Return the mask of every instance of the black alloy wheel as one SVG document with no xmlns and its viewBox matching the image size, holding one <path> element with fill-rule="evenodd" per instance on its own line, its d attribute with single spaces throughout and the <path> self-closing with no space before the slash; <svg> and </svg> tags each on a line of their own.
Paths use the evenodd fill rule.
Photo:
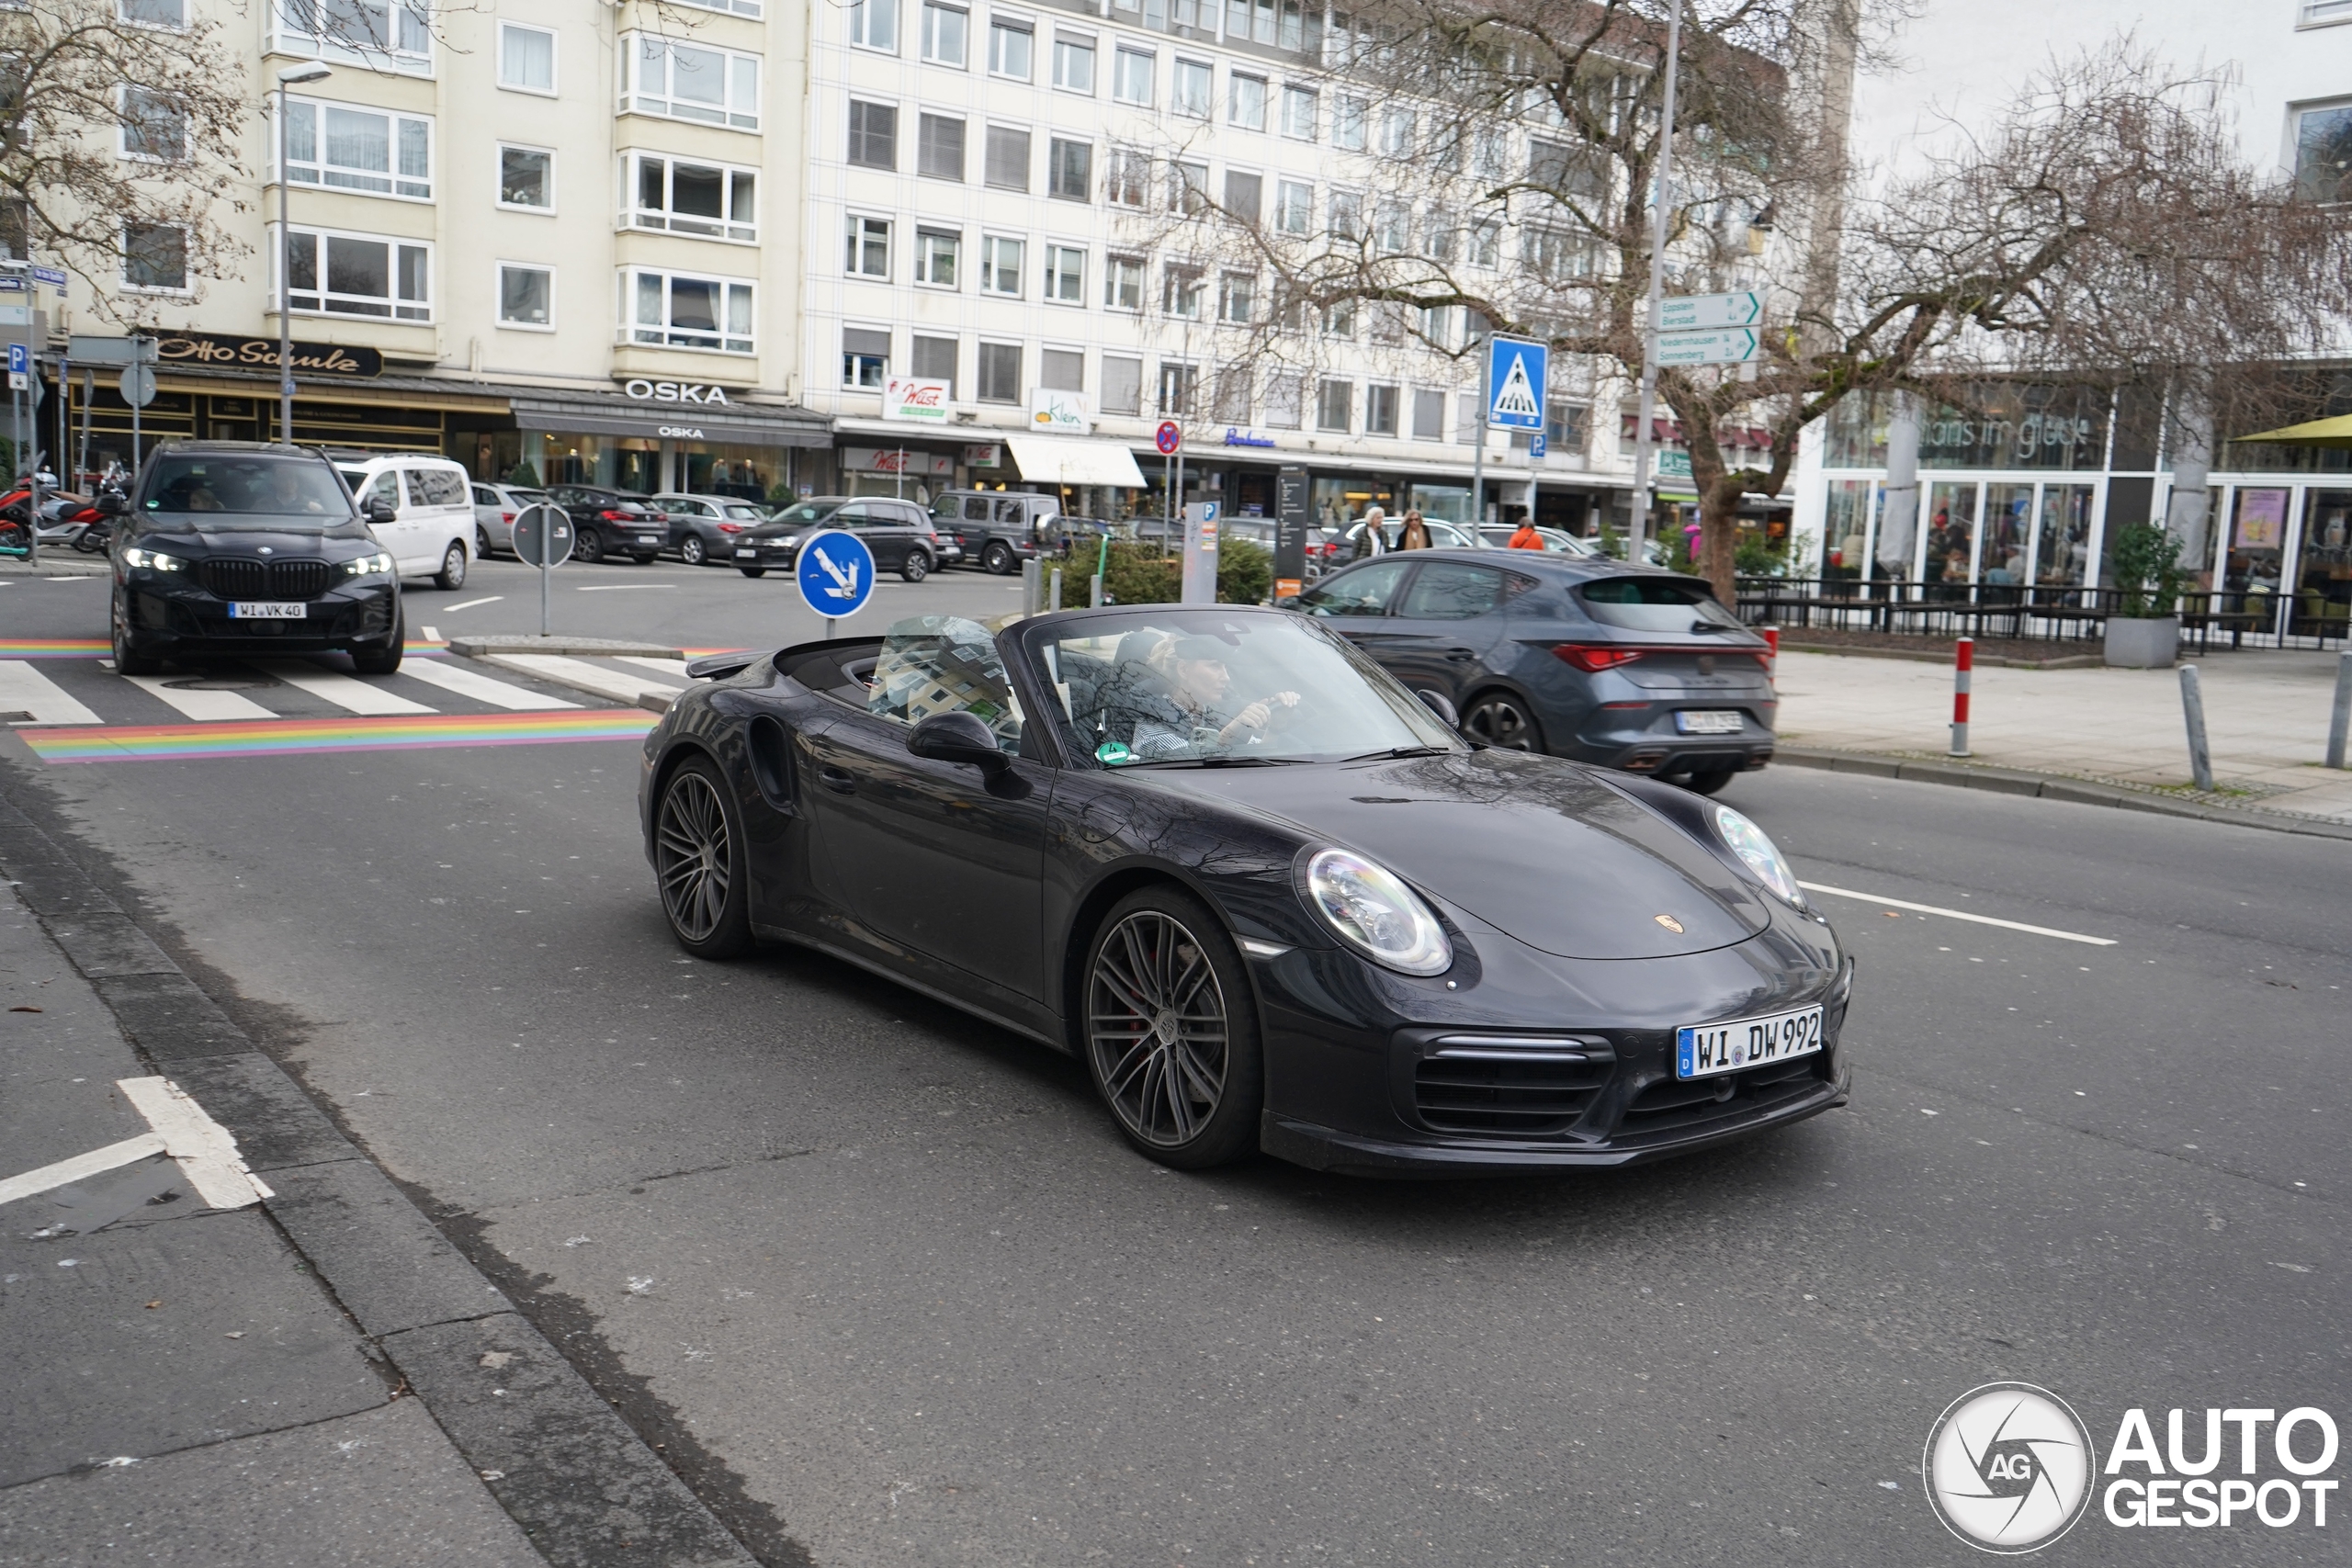
<svg viewBox="0 0 2352 1568">
<path fill-rule="evenodd" d="M 701 567 L 707 562 L 707 549 L 699 535 L 688 535 L 680 547 L 680 558 L 684 565 L 691 567 Z"/>
<path fill-rule="evenodd" d="M 1487 692 L 1474 699 L 1462 716 L 1461 732 L 1473 740 L 1500 749 L 1540 753 L 1545 750 L 1539 723 L 1522 700 L 1506 692 Z"/>
<path fill-rule="evenodd" d="M 1018 562 L 1012 548 L 1001 541 L 990 541 L 982 554 L 982 565 L 990 574 L 1008 575 L 1017 570 Z"/>
<path fill-rule="evenodd" d="M 448 546 L 440 568 L 434 580 L 436 585 L 444 591 L 456 591 L 463 588 L 468 573 L 468 558 L 464 544 L 454 541 Z"/>
<path fill-rule="evenodd" d="M 752 943 L 748 918 L 745 860 L 737 815 L 723 778 L 709 761 L 697 756 L 684 762 L 666 783 L 656 817 L 654 860 L 665 913 L 675 939 L 688 952 L 703 958 L 727 958 L 748 951 Z"/>
<path fill-rule="evenodd" d="M 1153 1160 L 1181 1168 L 1201 1168 L 1238 1159 L 1255 1146 L 1263 1089 L 1259 1038 L 1250 985 L 1238 953 L 1215 917 L 1195 900 L 1170 887 L 1148 887 L 1127 897 L 1111 911 L 1090 950 L 1084 982 L 1086 1057 L 1095 1084 L 1126 1141 Z"/>
<path fill-rule="evenodd" d="M 932 564 L 928 553 L 921 548 L 912 548 L 909 553 L 900 569 L 900 575 L 908 583 L 920 583 L 931 573 Z"/>
<path fill-rule="evenodd" d="M 756 567 L 745 567 L 737 569 L 747 578 L 758 579 L 763 576 L 766 569 Z"/>
<path fill-rule="evenodd" d="M 1679 781 L 1688 789 L 1703 795 L 1712 795 L 1722 790 L 1739 770 L 1734 766 L 1692 771 Z"/>
<path fill-rule="evenodd" d="M 112 606 L 111 619 L 111 655 L 118 673 L 124 676 L 152 675 L 161 671 L 164 660 L 145 649 L 128 626 L 128 604 L 118 594 Z"/>
<path fill-rule="evenodd" d="M 605 542 L 599 530 L 593 526 L 580 525 L 575 530 L 573 555 L 576 558 L 585 564 L 595 564 L 601 560 L 605 552 Z"/>
<path fill-rule="evenodd" d="M 475 553 L 478 558 L 488 559 L 493 555 L 492 541 L 485 527 L 478 524 L 476 532 Z"/>
</svg>

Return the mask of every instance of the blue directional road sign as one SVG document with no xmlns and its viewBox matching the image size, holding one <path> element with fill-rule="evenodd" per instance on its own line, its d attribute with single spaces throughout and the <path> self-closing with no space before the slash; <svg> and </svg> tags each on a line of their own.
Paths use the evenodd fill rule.
<svg viewBox="0 0 2352 1568">
<path fill-rule="evenodd" d="M 830 619 L 850 615 L 865 607 L 875 590 L 875 561 L 869 547 L 856 535 L 837 529 L 814 534 L 804 539 L 797 553 L 797 585 L 804 600 L 816 614 Z"/>
<path fill-rule="evenodd" d="M 1540 432 L 1544 428 L 1548 355 L 1547 344 L 1498 337 L 1490 340 L 1487 386 L 1489 398 L 1488 424 L 1493 427 Z"/>
</svg>

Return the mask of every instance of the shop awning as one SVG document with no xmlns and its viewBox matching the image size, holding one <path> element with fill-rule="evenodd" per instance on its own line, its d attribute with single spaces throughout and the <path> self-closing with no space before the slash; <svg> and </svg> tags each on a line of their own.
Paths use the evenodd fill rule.
<svg viewBox="0 0 2352 1568">
<path fill-rule="evenodd" d="M 543 393 L 511 396 L 510 404 L 517 424 L 524 429 L 769 446 L 821 447 L 831 445 L 830 423 L 802 409 L 740 401 L 716 408 L 701 404 L 664 403 L 605 395 L 566 396 Z"/>
<path fill-rule="evenodd" d="M 2352 447 L 2352 414 L 2314 421 L 2234 439 L 2239 442 L 2300 445 L 2326 447 Z"/>
<path fill-rule="evenodd" d="M 1003 437 L 1023 479 L 1031 483 L 1143 488 L 1146 482 L 1131 452 L 1122 445 L 1108 440 L 1086 440 L 1013 434 Z"/>
</svg>

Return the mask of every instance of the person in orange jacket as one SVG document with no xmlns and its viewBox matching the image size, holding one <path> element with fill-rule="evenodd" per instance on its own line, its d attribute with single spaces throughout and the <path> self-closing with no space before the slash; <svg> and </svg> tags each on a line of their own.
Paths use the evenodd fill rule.
<svg viewBox="0 0 2352 1568">
<path fill-rule="evenodd" d="M 1529 518 L 1523 518 L 1508 541 L 1508 547 L 1514 549 L 1542 550 L 1545 548 L 1544 541 Z"/>
</svg>

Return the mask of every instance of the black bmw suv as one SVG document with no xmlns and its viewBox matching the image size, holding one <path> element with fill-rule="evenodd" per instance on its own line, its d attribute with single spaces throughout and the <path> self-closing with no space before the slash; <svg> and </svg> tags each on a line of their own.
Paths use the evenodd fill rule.
<svg viewBox="0 0 2352 1568">
<path fill-rule="evenodd" d="M 148 457 L 126 502 L 112 541 L 111 637 L 115 665 L 122 675 L 154 673 L 167 657 L 346 650 L 362 674 L 390 674 L 401 664 L 403 626 L 394 559 L 370 528 L 395 522 L 394 508 L 379 501 L 364 515 L 333 465 L 321 454 L 287 446 L 224 442 L 185 442 L 163 446 Z"/>
</svg>

